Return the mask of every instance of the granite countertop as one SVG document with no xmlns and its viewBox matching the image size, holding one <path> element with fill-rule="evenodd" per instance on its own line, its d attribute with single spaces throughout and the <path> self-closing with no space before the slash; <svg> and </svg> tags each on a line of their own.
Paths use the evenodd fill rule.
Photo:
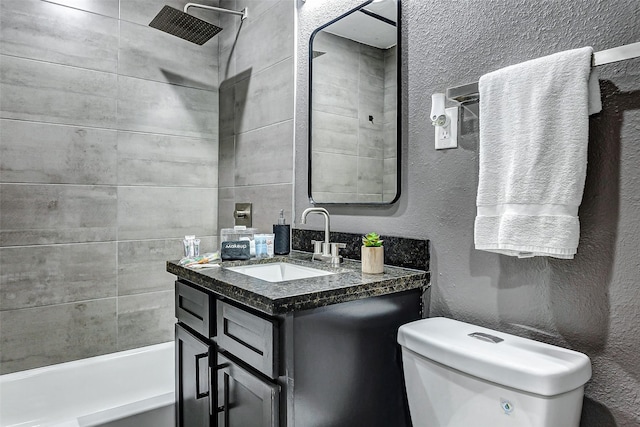
<svg viewBox="0 0 640 427">
<path fill-rule="evenodd" d="M 390 294 L 407 290 L 423 288 L 427 286 L 427 272 L 424 271 L 385 265 L 383 274 L 362 274 L 360 262 L 345 259 L 339 267 L 332 267 L 327 263 L 311 260 L 312 253 L 292 251 L 290 255 L 258 260 L 220 262 L 221 268 L 211 268 L 194 269 L 181 266 L 175 261 L 167 261 L 167 271 L 175 275 L 216 293 L 269 315 L 278 315 L 371 297 Z M 227 267 L 273 262 L 285 262 L 335 272 L 331 275 L 273 283 L 258 279 L 239 273 L 225 269 Z"/>
</svg>

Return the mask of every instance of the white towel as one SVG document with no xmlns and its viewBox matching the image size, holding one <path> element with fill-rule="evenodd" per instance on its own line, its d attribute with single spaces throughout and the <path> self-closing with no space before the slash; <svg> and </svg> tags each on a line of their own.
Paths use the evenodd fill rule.
<svg viewBox="0 0 640 427">
<path fill-rule="evenodd" d="M 475 248 L 518 257 L 547 256 L 571 260 L 577 249 L 579 238 L 578 208 L 581 202 L 586 174 L 588 134 L 588 115 L 601 111 L 600 94 L 597 76 L 591 69 L 592 47 L 586 47 L 552 55 L 501 69 L 483 76 L 479 79 L 480 112 L 479 184 L 477 198 L 477 216 L 475 222 Z"/>
</svg>

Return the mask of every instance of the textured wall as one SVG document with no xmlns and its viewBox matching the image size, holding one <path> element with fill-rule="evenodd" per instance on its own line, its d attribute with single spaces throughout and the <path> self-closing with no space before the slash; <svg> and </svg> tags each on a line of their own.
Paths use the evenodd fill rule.
<svg viewBox="0 0 640 427">
<path fill-rule="evenodd" d="M 200 47 L 146 26 L 165 3 L 180 8 L 183 2 L 158 0 L 84 2 L 80 1 L 0 0 L 0 340 L 2 373 L 34 367 L 171 340 L 173 336 L 173 277 L 164 271 L 166 259 L 180 258 L 182 235 L 195 234 L 202 238 L 203 249 L 214 248 L 217 230 L 218 88 L 217 39 Z"/>
<path fill-rule="evenodd" d="M 250 17 L 242 22 L 232 15 L 221 16 L 221 26 L 227 30 L 220 33 L 220 138 L 219 195 L 219 228 L 234 227 L 233 213 L 235 202 L 251 202 L 253 206 L 253 226 L 264 232 L 272 232 L 272 224 L 276 223 L 280 209 L 284 209 L 288 224 L 291 219 L 293 191 L 294 87 L 294 18 L 295 4 L 289 0 L 221 0 L 221 6 L 229 9 L 240 10 L 247 6 Z"/>
<path fill-rule="evenodd" d="M 592 118 L 587 182 L 581 212 L 581 240 L 575 260 L 532 259 L 522 260 L 474 250 L 473 228 L 477 182 L 477 121 L 465 119 L 459 150 L 434 151 L 434 132 L 428 118 L 431 94 L 456 85 L 476 81 L 483 74 L 514 63 L 589 44 L 598 50 L 638 41 L 640 23 L 637 0 L 563 2 L 481 1 L 403 1 L 403 101 L 402 199 L 391 207 L 330 207 L 333 230 L 363 233 L 372 230 L 385 234 L 429 239 L 432 243 L 431 259 L 432 275 L 431 315 L 451 317 L 578 350 L 590 355 L 594 376 L 587 386 L 582 425 L 590 427 L 611 426 L 630 427 L 640 425 L 640 364 L 636 363 L 640 346 L 640 222 L 640 59 L 600 67 L 604 111 Z M 296 113 L 296 182 L 295 205 L 298 216 L 308 205 L 306 190 L 306 168 L 307 64 L 299 62 Z M 328 0 L 299 4 L 298 58 L 307 58 L 308 39 L 313 29 L 361 3 L 353 0 Z M 319 221 L 308 228 L 322 228 Z"/>
</svg>

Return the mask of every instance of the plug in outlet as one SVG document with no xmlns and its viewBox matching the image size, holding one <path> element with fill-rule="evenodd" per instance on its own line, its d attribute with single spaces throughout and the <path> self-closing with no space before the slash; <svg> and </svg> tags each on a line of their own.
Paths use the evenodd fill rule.
<svg viewBox="0 0 640 427">
<path fill-rule="evenodd" d="M 447 123 L 443 126 L 435 126 L 435 150 L 457 148 L 458 146 L 457 142 L 458 120 L 458 107 L 445 108 L 445 113 L 447 117 Z"/>
</svg>

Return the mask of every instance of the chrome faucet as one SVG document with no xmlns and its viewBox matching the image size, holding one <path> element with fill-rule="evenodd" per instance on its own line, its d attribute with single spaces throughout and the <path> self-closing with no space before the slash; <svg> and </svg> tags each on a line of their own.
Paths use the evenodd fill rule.
<svg viewBox="0 0 640 427">
<path fill-rule="evenodd" d="M 301 223 L 306 225 L 306 218 L 308 214 L 315 213 L 323 215 L 325 220 L 324 241 L 311 241 L 314 245 L 314 253 L 311 259 L 319 259 L 324 261 L 331 262 L 334 266 L 342 262 L 342 258 L 339 254 L 339 249 L 347 246 L 343 243 L 330 243 L 330 214 L 325 208 L 317 207 L 312 207 L 304 210 L 301 217 Z"/>
</svg>

